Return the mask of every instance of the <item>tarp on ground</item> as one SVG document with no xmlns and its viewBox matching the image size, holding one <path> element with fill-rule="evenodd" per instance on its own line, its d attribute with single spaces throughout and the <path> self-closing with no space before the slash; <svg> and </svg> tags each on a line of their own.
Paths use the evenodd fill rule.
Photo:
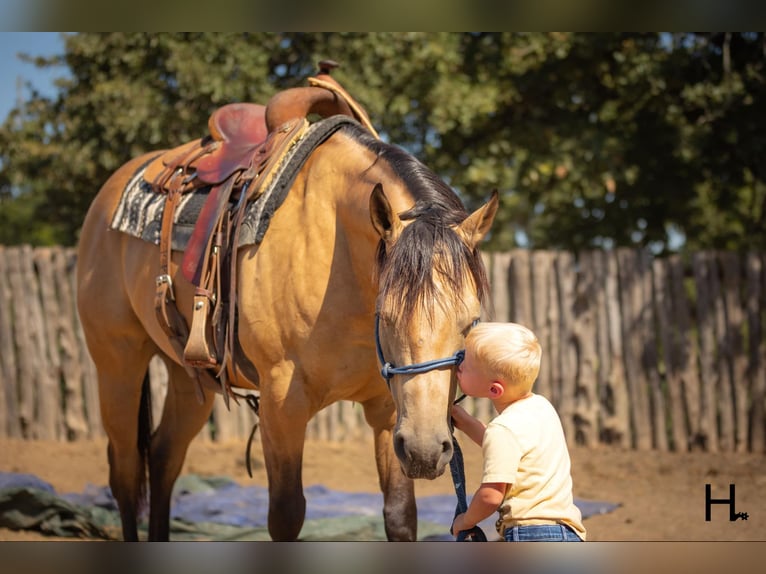
<svg viewBox="0 0 766 574">
<path fill-rule="evenodd" d="M 34 530 L 53 536 L 107 539 L 121 539 L 119 515 L 109 487 L 87 486 L 83 492 L 60 494 L 48 483 L 33 475 L 14 473 L 0 473 L 0 527 Z M 228 477 L 206 477 L 190 474 L 179 477 L 174 489 L 171 514 L 171 540 L 270 540 L 266 524 L 268 505 L 267 489 L 259 486 L 241 486 Z M 374 541 L 386 539 L 382 516 L 383 494 L 335 491 L 320 484 L 304 488 L 307 503 L 306 518 L 299 539 L 317 541 L 339 541 L 343 540 Z M 419 540 L 454 540 L 449 531 L 456 505 L 455 495 L 434 495 L 417 498 Z M 575 499 L 584 517 L 611 512 L 620 505 L 616 503 Z M 489 540 L 497 539 L 493 517 L 480 524 Z"/>
</svg>

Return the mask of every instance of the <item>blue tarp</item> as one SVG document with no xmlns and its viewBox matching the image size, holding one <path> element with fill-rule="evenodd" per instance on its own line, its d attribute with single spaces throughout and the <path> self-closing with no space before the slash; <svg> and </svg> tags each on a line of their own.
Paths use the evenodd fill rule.
<svg viewBox="0 0 766 574">
<path fill-rule="evenodd" d="M 108 487 L 87 486 L 82 493 L 57 494 L 52 486 L 34 475 L 0 472 L 0 525 L 9 528 L 31 528 L 59 536 L 119 537 L 119 520 L 116 504 Z M 269 540 L 266 528 L 268 505 L 267 488 L 258 486 L 241 486 L 228 477 L 202 477 L 195 475 L 183 475 L 178 479 L 174 491 L 171 514 L 171 539 L 206 539 Z M 306 519 L 300 538 L 315 540 L 385 540 L 382 517 L 382 493 L 337 492 L 322 485 L 312 485 L 304 489 L 307 504 Z M 418 497 L 419 538 L 426 540 L 454 540 L 448 533 L 457 503 L 454 494 Z M 584 517 L 611 512 L 619 504 L 576 499 Z M 480 524 L 489 540 L 496 539 L 493 517 Z"/>
</svg>

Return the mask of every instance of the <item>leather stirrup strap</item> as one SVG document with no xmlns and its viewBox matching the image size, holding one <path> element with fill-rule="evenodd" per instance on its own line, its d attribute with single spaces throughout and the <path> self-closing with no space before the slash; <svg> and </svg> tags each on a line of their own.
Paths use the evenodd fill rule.
<svg viewBox="0 0 766 574">
<path fill-rule="evenodd" d="M 170 338 L 177 337 L 179 333 L 177 322 L 170 315 L 168 308 L 169 304 L 174 305 L 175 297 L 171 278 L 169 272 L 169 267 L 172 246 L 171 242 L 173 219 L 181 194 L 171 188 L 166 197 L 161 223 L 159 253 L 159 274 L 156 278 L 155 309 L 159 324 Z M 180 172 L 174 172 L 169 178 L 163 178 L 163 186 L 174 178 L 181 178 Z"/>
<path fill-rule="evenodd" d="M 188 328 L 176 305 L 172 281 L 169 270 L 172 246 L 172 228 L 175 211 L 181 195 L 177 186 L 181 182 L 182 170 L 177 170 L 162 178 L 162 185 L 172 184 L 166 197 L 161 225 L 159 250 L 160 272 L 156 279 L 155 304 L 155 312 L 159 324 L 168 337 L 172 347 L 190 377 L 197 382 L 196 391 L 198 401 L 204 404 L 203 375 L 183 362 L 184 345 L 188 337 Z M 205 381 L 206 386 L 211 386 L 210 381 Z"/>
<path fill-rule="evenodd" d="M 257 371 L 242 350 L 236 333 L 238 281 L 238 245 L 240 228 L 246 211 L 244 207 L 250 199 L 259 195 L 269 186 L 275 176 L 278 167 L 288 152 L 296 142 L 302 138 L 309 126 L 308 120 L 304 118 L 291 121 L 281 126 L 275 134 L 279 134 L 279 138 L 275 143 L 274 148 L 258 177 L 254 180 L 247 190 L 247 195 L 234 215 L 229 250 L 230 259 L 229 264 L 229 291 L 227 333 L 225 344 L 223 371 L 227 369 L 231 378 L 237 377 L 237 370 L 248 380 L 255 383 L 259 378 Z"/>
</svg>

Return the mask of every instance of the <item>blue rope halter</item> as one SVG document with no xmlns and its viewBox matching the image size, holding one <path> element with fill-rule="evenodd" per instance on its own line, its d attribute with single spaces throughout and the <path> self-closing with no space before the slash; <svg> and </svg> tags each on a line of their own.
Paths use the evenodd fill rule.
<svg viewBox="0 0 766 574">
<path fill-rule="evenodd" d="M 393 365 L 385 360 L 380 341 L 379 330 L 380 316 L 376 313 L 375 326 L 375 340 L 378 359 L 382 366 L 381 373 L 390 389 L 390 380 L 395 375 L 405 375 L 420 374 L 443 367 L 461 365 L 466 351 L 460 350 L 450 357 L 432 360 L 399 367 Z M 450 469 L 457 498 L 457 504 L 454 517 L 467 511 L 464 468 L 462 452 L 453 432 L 452 436 L 453 450 L 453 456 L 450 461 Z M 475 526 L 468 530 L 459 532 L 455 540 L 459 541 L 487 542 L 487 538 L 479 526 Z M 466 397 L 464 395 L 454 403 L 456 403 Z M 478 323 L 478 319 L 473 322 L 472 327 Z"/>
<path fill-rule="evenodd" d="M 451 357 L 436 359 L 404 366 L 397 367 L 386 361 L 384 357 L 380 341 L 379 330 L 380 316 L 376 313 L 375 328 L 375 336 L 376 350 L 379 362 L 382 366 L 381 370 L 381 374 L 386 381 L 390 389 L 390 379 L 395 375 L 406 375 L 419 374 L 440 368 L 450 366 L 458 366 L 464 359 L 464 350 L 459 350 Z"/>
</svg>

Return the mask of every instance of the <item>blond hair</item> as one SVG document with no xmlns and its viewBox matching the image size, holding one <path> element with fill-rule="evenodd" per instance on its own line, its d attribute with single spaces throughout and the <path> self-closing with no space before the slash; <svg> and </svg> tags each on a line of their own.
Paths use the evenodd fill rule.
<svg viewBox="0 0 766 574">
<path fill-rule="evenodd" d="M 465 338 L 466 351 L 471 353 L 489 377 L 500 381 L 515 395 L 523 395 L 531 389 L 539 373 L 542 350 L 537 338 L 531 330 L 519 324 L 510 323 L 487 322 L 476 325 Z"/>
</svg>

